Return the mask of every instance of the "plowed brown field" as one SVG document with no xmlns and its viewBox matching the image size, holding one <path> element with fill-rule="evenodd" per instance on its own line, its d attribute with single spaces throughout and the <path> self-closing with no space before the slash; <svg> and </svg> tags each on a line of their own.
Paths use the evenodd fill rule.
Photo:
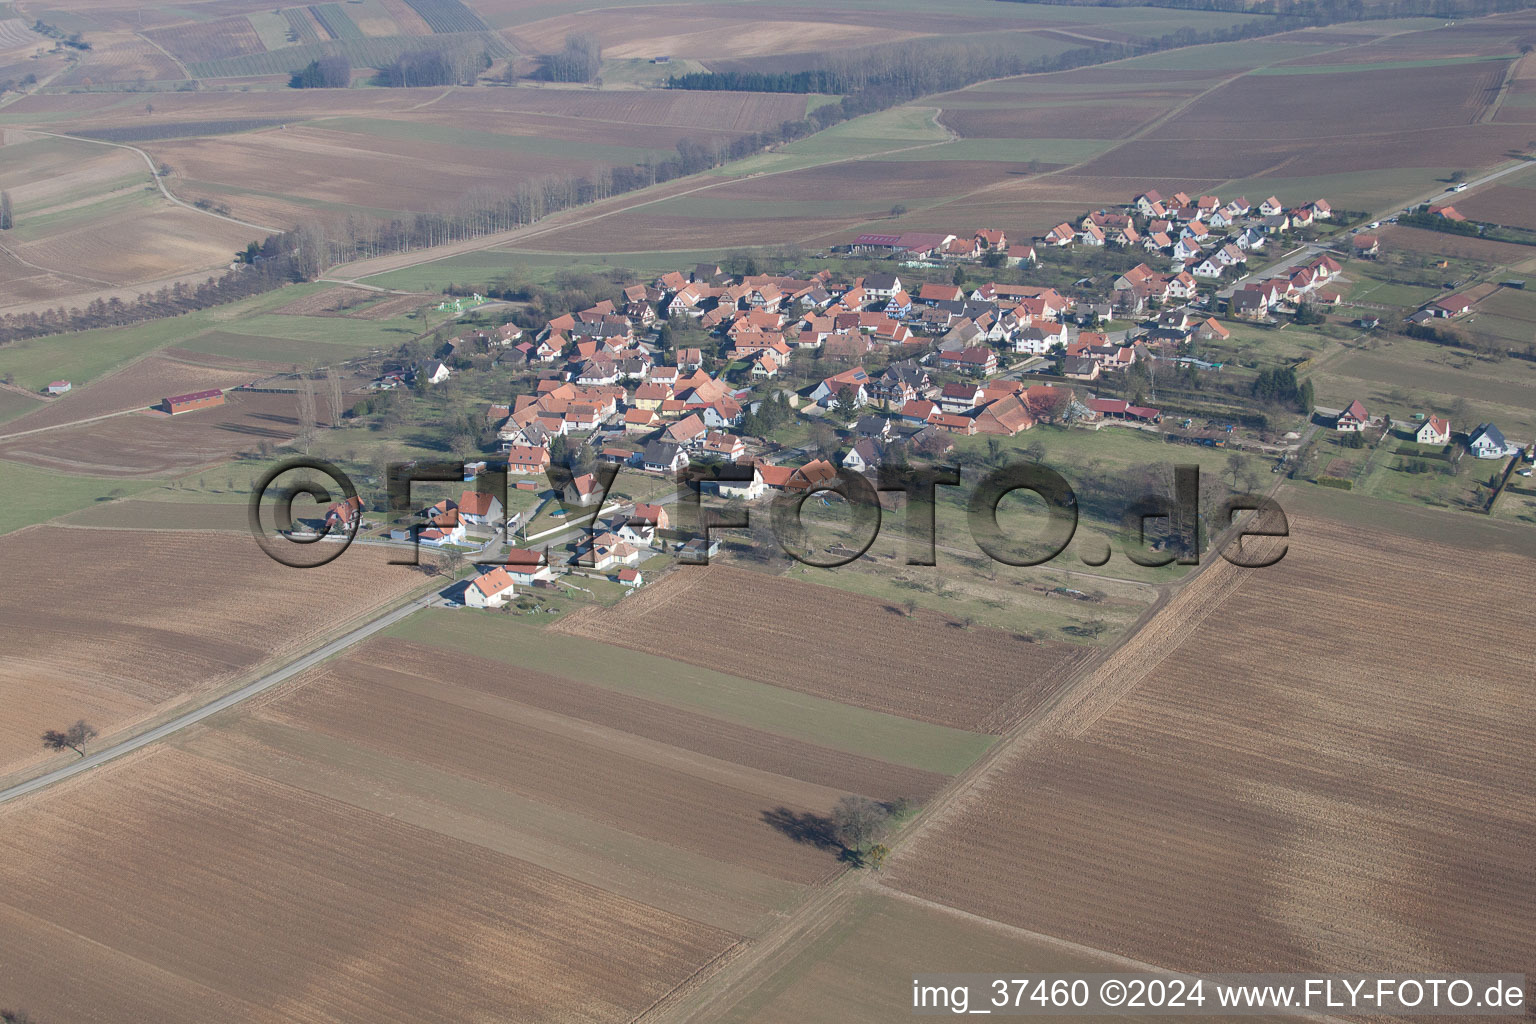
<svg viewBox="0 0 1536 1024">
<path fill-rule="evenodd" d="M 625 831 L 790 882 L 809 883 L 823 880 L 837 868 L 835 859 L 811 846 L 794 843 L 763 821 L 762 813 L 780 805 L 824 814 L 842 793 L 698 756 L 612 729 L 535 711 L 495 695 L 495 677 L 484 680 L 481 690 L 460 685 L 457 663 L 445 672 L 439 656 L 436 670 L 420 676 L 375 665 L 340 664 L 264 711 L 271 717 L 360 747 L 397 753 L 439 771 L 512 791 Z"/>
<path fill-rule="evenodd" d="M 947 782 L 946 776 L 816 745 L 567 678 L 510 666 L 502 662 L 453 654 L 453 676 L 459 684 L 516 702 L 631 733 L 676 747 L 843 792 L 863 794 L 882 799 L 901 797 L 923 801 Z M 379 639 L 356 652 L 350 660 L 362 665 L 433 678 L 443 675 L 443 650 L 393 639 Z"/>
<path fill-rule="evenodd" d="M 132 413 L 77 425 L 68 425 L 7 440 L 0 438 L 0 456 L 6 459 L 70 473 L 105 476 L 140 477 L 186 472 L 257 450 L 261 442 L 284 443 L 297 435 L 296 395 L 248 393 L 228 394 L 224 405 L 172 417 L 154 412 Z M 326 417 L 327 398 L 323 393 L 316 395 L 317 417 Z"/>
<path fill-rule="evenodd" d="M 1509 969 L 1536 959 L 1536 883 L 1528 853 L 1536 843 L 1536 765 L 1520 726 L 1536 714 L 1528 653 L 1531 559 L 1478 547 L 1458 547 L 1311 517 L 1293 521 L 1289 555 L 1276 567 L 1246 572 L 1215 565 L 1082 685 L 1082 698 L 1056 709 L 1042 729 L 1008 750 L 965 796 L 899 851 L 887 875 L 898 888 L 1000 921 L 1172 968 L 1413 972 L 1452 962 L 1467 970 Z M 1440 536 L 1456 525 L 1441 515 Z"/>
<path fill-rule="evenodd" d="M 70 423 L 89 418 L 127 410 L 146 409 L 169 396 L 216 388 L 228 388 L 270 374 L 270 370 L 210 366 L 156 355 L 139 361 L 86 387 L 77 382 L 74 390 L 32 413 L 0 429 L 0 437 L 16 432 Z"/>
<path fill-rule="evenodd" d="M 0 614 L 0 646 L 5 650 L 0 679 L 0 774 L 43 760 L 42 732 L 84 717 L 105 735 L 172 708 L 191 694 L 213 690 L 272 657 L 302 649 L 348 621 L 404 593 L 420 579 L 405 568 L 385 565 L 383 550 L 361 546 L 322 569 L 289 569 L 267 558 L 248 536 L 33 527 L 0 537 L 0 556 L 14 585 L 6 589 Z"/>
<path fill-rule="evenodd" d="M 418 1022 L 426 1019 L 625 1022 L 736 942 L 733 936 L 583 884 L 518 859 L 174 750 L 164 749 L 55 795 L 7 809 L 0 835 L 0 947 L 6 968 L 5 997 L 49 1021 L 293 1021 Z"/>
<path fill-rule="evenodd" d="M 940 616 L 921 613 L 913 619 L 878 600 L 726 566 L 683 567 L 610 610 L 577 612 L 551 628 L 733 673 L 861 707 L 973 731 L 998 732 L 1026 713 L 1052 692 L 1086 654 L 1082 649 L 1049 643 L 1032 644 L 990 629 L 967 632 Z"/>
</svg>

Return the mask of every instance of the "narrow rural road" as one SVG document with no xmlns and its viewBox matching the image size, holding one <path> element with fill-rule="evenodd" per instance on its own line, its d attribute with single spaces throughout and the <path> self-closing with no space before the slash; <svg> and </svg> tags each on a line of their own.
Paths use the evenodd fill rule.
<svg viewBox="0 0 1536 1024">
<path fill-rule="evenodd" d="M 422 609 L 441 601 L 434 596 L 426 598 L 417 597 L 384 613 L 362 626 L 328 643 L 247 685 L 168 721 L 148 731 L 91 754 L 68 765 L 0 791 L 0 804 L 23 797 L 171 736 L 219 712 L 235 706 L 285 681 Z"/>
<path fill-rule="evenodd" d="M 69 427 L 73 427 L 140 412 L 145 410 L 141 408 L 133 408 L 51 425 L 12 432 L 0 434 L 0 441 L 11 440 L 22 437 Z"/>
</svg>

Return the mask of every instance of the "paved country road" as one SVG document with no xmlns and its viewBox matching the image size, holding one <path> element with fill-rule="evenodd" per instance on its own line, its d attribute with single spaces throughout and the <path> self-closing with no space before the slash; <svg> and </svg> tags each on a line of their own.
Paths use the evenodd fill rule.
<svg viewBox="0 0 1536 1024">
<path fill-rule="evenodd" d="M 364 625 L 291 662 L 285 666 L 243 687 L 172 719 L 146 732 L 93 753 L 68 765 L 0 791 L 0 804 L 25 796 L 136 750 L 164 739 L 219 712 L 239 704 L 277 685 L 433 603 L 442 603 L 434 596 L 418 597 L 381 615 Z"/>
</svg>

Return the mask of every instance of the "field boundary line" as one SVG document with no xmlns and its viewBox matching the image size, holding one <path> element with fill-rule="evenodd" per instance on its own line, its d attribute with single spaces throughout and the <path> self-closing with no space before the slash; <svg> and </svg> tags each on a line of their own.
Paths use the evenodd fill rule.
<svg viewBox="0 0 1536 1024">
<path fill-rule="evenodd" d="M 140 32 L 134 32 L 135 37 L 142 39 L 165 55 L 182 74 L 185 79 L 193 81 L 197 80 L 182 61 L 152 38 Z"/>
<path fill-rule="evenodd" d="M 1017 937 L 1057 947 L 1066 951 L 1107 961 L 1120 969 L 1171 975 L 1188 973 L 1088 945 L 992 919 L 913 894 L 886 884 L 881 879 L 875 878 L 866 883 L 883 895 L 962 919 L 969 923 L 995 930 Z M 1289 1011 L 1291 1015 L 1328 1024 L 1351 1024 L 1344 1018 L 1298 1009 Z"/>
</svg>

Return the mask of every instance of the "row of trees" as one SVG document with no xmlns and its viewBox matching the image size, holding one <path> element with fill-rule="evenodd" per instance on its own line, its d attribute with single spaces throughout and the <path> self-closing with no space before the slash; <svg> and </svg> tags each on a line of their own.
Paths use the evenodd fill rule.
<svg viewBox="0 0 1536 1024">
<path fill-rule="evenodd" d="M 9 191 L 0 191 L 0 230 L 11 230 L 14 226 L 14 220 L 11 197 Z"/>
<path fill-rule="evenodd" d="M 410 50 L 401 54 L 392 62 L 375 69 L 374 85 L 389 87 L 420 87 L 450 85 L 473 85 L 480 74 L 492 66 L 491 54 L 482 47 L 469 45 L 456 48 L 436 47 Z M 289 83 L 292 88 L 347 88 L 351 84 L 353 68 L 346 54 L 330 54 L 312 61 L 305 67 L 293 72 Z"/>
<path fill-rule="evenodd" d="M 601 64 L 601 48 L 596 37 L 588 33 L 576 33 L 567 36 L 562 51 L 541 57 L 540 77 L 554 82 L 591 82 L 599 75 Z"/>
<path fill-rule="evenodd" d="M 42 312 L 12 314 L 0 317 L 0 344 L 47 335 L 125 325 L 163 318 L 234 301 L 291 283 L 315 278 L 324 268 L 323 232 L 304 227 L 272 236 L 242 255 L 242 265 L 194 286 L 181 281 L 126 302 L 116 297 L 106 300 L 98 298 L 82 309 L 60 307 Z"/>
<path fill-rule="evenodd" d="M 473 85 L 480 74 L 489 68 L 493 62 L 487 50 L 467 47 L 459 49 L 435 49 L 412 50 L 400 55 L 395 61 L 379 69 L 373 84 L 390 87 L 414 87 L 456 85 Z"/>
<path fill-rule="evenodd" d="M 294 88 L 346 88 L 350 86 L 352 69 L 350 61 L 345 55 L 337 54 L 318 58 L 304 68 L 294 73 L 290 81 L 290 86 Z"/>
</svg>

